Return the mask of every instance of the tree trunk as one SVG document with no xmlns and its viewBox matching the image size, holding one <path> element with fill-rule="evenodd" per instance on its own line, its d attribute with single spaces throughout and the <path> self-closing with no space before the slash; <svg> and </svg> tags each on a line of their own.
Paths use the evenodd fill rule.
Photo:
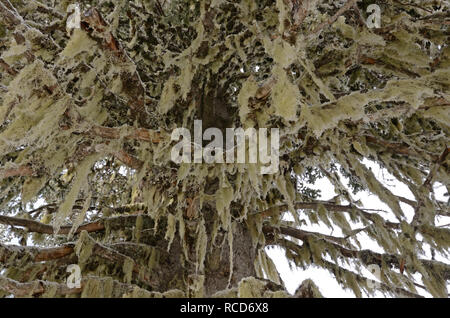
<svg viewBox="0 0 450 318">
<path fill-rule="evenodd" d="M 219 230 L 213 246 L 210 239 L 213 222 L 206 223 L 206 228 L 208 240 L 206 244 L 207 251 L 203 271 L 199 270 L 196 262 L 196 229 L 190 227 L 190 223 L 186 220 L 186 231 L 184 238 L 188 259 L 187 261 L 178 230 L 175 235 L 172 243 L 168 249 L 169 240 L 165 238 L 167 228 L 165 218 L 160 220 L 157 232 L 153 233 L 154 223 L 151 218 L 145 217 L 143 223 L 143 233 L 138 242 L 154 247 L 157 252 L 156 262 L 146 268 L 150 273 L 151 279 L 155 286 L 153 291 L 162 292 L 175 289 L 185 291 L 188 296 L 193 297 L 203 296 L 208 297 L 219 291 L 229 288 L 236 287 L 243 277 L 256 276 L 255 263 L 257 249 L 254 245 L 248 229 L 244 223 L 234 222 L 232 228 L 233 235 L 232 254 L 233 269 L 230 280 L 230 248 L 228 240 L 228 234 L 224 231 Z M 125 245 L 117 251 L 135 259 L 142 258 L 134 249 Z M 135 218 L 131 218 L 129 222 L 110 226 L 113 231 L 120 228 L 132 229 Z"/>
<path fill-rule="evenodd" d="M 253 246 L 252 239 L 248 230 L 242 223 L 236 223 L 236 225 L 233 229 L 233 271 L 229 287 L 236 286 L 241 279 L 250 276 L 255 277 L 256 275 L 254 263 L 256 256 L 256 248 Z M 206 263 L 205 296 L 213 295 L 216 292 L 225 289 L 228 285 L 230 270 L 229 245 L 227 241 L 222 247 L 219 246 L 214 248 L 213 252 L 208 257 Z"/>
</svg>

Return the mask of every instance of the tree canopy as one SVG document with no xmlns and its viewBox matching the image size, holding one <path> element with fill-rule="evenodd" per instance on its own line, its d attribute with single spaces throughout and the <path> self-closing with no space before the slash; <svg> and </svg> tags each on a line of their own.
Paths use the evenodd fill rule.
<svg viewBox="0 0 450 318">
<path fill-rule="evenodd" d="M 435 255 L 448 260 L 450 243 L 449 204 L 436 197 L 434 187 L 440 183 L 449 193 L 450 65 L 450 1 L 428 0 L 198 0 L 80 0 L 80 28 L 66 28 L 77 13 L 69 10 L 70 0 L 0 0 L 0 296 L 69 297 L 290 297 L 273 262 L 266 254 L 268 248 L 281 247 L 292 267 L 307 268 L 313 266 L 327 269 L 343 287 L 352 289 L 356 296 L 378 292 L 397 297 L 419 297 L 419 288 L 436 297 L 447 297 L 450 263 L 436 260 Z M 261 163 L 176 163 L 171 160 L 171 132 L 180 126 L 192 130 L 195 120 L 203 120 L 203 128 L 278 128 L 280 133 L 279 168 L 275 174 L 260 174 Z M 412 197 L 395 195 L 366 164 L 368 160 L 378 165 L 411 191 Z M 367 190 L 388 206 L 388 211 L 362 205 L 354 195 Z M 332 183 L 336 196 L 330 201 L 321 200 L 321 192 L 311 186 L 322 178 Z M 66 283 L 68 265 L 79 264 L 82 276 L 81 286 L 70 288 Z M 320 297 L 320 292 L 310 279 L 297 288 L 296 297 Z M 367 8 L 374 3 L 381 9 L 381 25 L 369 29 Z M 364 274 L 366 269 L 377 265 L 381 273 L 374 287 Z M 362 234 L 378 245 L 382 252 L 362 248 Z M 307 224 L 320 224 L 324 230 L 319 233 L 304 229 Z M 405 212 L 406 206 L 413 209 L 413 216 Z"/>
</svg>

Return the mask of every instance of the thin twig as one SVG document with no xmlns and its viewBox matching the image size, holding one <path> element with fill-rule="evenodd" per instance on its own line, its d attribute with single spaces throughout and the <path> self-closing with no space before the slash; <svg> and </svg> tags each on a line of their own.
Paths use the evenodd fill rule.
<svg viewBox="0 0 450 318">
<path fill-rule="evenodd" d="M 313 30 L 313 35 L 315 35 L 318 33 L 327 26 L 331 25 L 332 24 L 344 13 L 355 5 L 359 0 L 348 0 L 345 5 L 338 10 L 332 17 L 322 23 Z"/>
</svg>

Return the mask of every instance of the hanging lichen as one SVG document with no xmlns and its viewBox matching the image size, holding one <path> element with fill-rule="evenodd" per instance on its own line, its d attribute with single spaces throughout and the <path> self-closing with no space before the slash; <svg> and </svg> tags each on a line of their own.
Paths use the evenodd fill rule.
<svg viewBox="0 0 450 318">
<path fill-rule="evenodd" d="M 71 27 L 75 12 L 68 12 L 68 1 L 0 1 L 0 248 L 0 296 L 9 297 L 285 297 L 289 296 L 277 270 L 278 260 L 268 257 L 271 247 L 283 248 L 289 267 L 326 269 L 342 286 L 358 296 L 382 294 L 398 297 L 427 295 L 446 297 L 449 277 L 448 185 L 449 181 L 449 122 L 450 52 L 448 44 L 448 1 L 421 1 L 420 6 L 398 1 L 380 2 L 381 27 L 371 28 L 366 19 L 367 1 L 202 0 L 140 1 L 87 0 L 80 3 L 80 27 Z M 238 127 L 247 131 L 242 162 L 231 161 L 206 163 L 204 156 L 208 142 L 230 142 Z M 273 149 L 275 173 L 263 174 L 262 129 L 267 129 L 268 137 L 279 135 L 278 153 Z M 183 150 L 192 162 L 177 163 L 172 160 L 172 132 L 179 127 L 188 140 Z M 79 264 L 83 283 L 77 289 L 66 287 L 66 264 Z M 292 297 L 321 297 L 318 287 L 306 279 Z M 381 272 L 377 288 L 370 288 L 365 271 L 376 264 Z M 226 149 L 237 160 L 241 144 Z M 374 195 L 380 200 L 365 200 L 361 193 Z"/>
<path fill-rule="evenodd" d="M 81 265 L 85 264 L 91 255 L 94 247 L 95 245 L 95 241 L 91 238 L 90 238 L 88 233 L 86 231 L 82 231 L 78 240 L 75 246 L 75 252 L 78 257 L 78 263 Z"/>
</svg>

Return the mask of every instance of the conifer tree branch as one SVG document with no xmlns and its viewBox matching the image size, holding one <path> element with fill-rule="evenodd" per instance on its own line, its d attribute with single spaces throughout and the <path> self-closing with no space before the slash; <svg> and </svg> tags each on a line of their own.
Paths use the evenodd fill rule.
<svg viewBox="0 0 450 318">
<path fill-rule="evenodd" d="M 28 165 L 24 165 L 16 168 L 12 168 L 0 169 L 0 180 L 11 177 L 13 177 L 32 176 L 34 173 L 33 169 L 29 166 Z"/>
<path fill-rule="evenodd" d="M 40 280 L 36 280 L 23 283 L 4 276 L 0 274 L 0 290 L 2 290 L 17 297 L 23 297 L 40 296 L 46 292 L 53 297 L 61 297 L 71 295 L 81 294 L 90 280 L 106 283 L 108 281 L 104 278 L 93 276 L 82 278 L 80 284 L 80 288 L 69 288 L 66 284 Z M 112 280 L 113 285 L 112 294 L 108 297 L 122 297 L 125 293 L 130 293 L 137 290 L 141 290 L 145 293 L 147 291 L 133 284 L 122 283 L 116 280 Z"/>
<path fill-rule="evenodd" d="M 72 228 L 72 226 L 62 226 L 58 233 L 54 233 L 54 227 L 37 221 L 21 218 L 5 216 L 0 216 L 0 224 L 3 224 L 13 226 L 18 226 L 27 228 L 29 232 L 32 232 L 44 234 L 62 234 L 60 235 L 68 234 Z M 105 229 L 104 225 L 99 221 L 94 221 L 96 222 L 87 223 L 79 227 L 74 233 L 80 233 L 81 231 L 94 232 L 101 231 Z"/>
<path fill-rule="evenodd" d="M 79 294 L 82 290 L 82 288 L 70 288 L 65 284 L 60 284 L 58 283 L 40 280 L 29 282 L 22 283 L 12 279 L 0 275 L 0 290 L 4 290 L 4 291 L 17 297 L 29 297 L 43 294 L 47 291 L 56 288 L 55 295 L 62 296 L 68 295 Z"/>
<path fill-rule="evenodd" d="M 15 259 L 22 259 L 26 257 L 30 257 L 31 262 L 38 262 L 58 259 L 69 255 L 73 252 L 74 244 L 69 243 L 59 247 L 47 248 L 28 247 L 22 246 L 6 245 L 0 243 L 0 263 L 6 263 L 12 256 Z"/>
<path fill-rule="evenodd" d="M 334 263 L 328 261 L 324 259 L 320 260 L 325 264 L 327 269 L 331 271 L 337 278 L 344 275 L 341 274 L 347 273 L 355 278 L 359 283 L 365 284 L 371 280 L 357 273 L 348 270 Z M 423 298 L 423 296 L 417 294 L 399 287 L 391 286 L 381 282 L 377 282 L 374 284 L 378 284 L 378 289 L 400 296 L 404 297 L 419 298 Z M 286 249 L 291 251 L 296 254 L 303 248 L 308 248 L 303 246 L 299 246 L 290 240 L 289 240 L 280 237 L 279 241 L 280 245 Z"/>
<path fill-rule="evenodd" d="M 317 34 L 321 31 L 327 26 L 331 25 L 343 14 L 348 10 L 354 6 L 359 0 L 347 0 L 347 2 L 331 17 L 330 18 L 319 25 L 314 29 L 312 34 L 316 35 Z"/>
<path fill-rule="evenodd" d="M 357 258 L 366 266 L 373 264 L 381 266 L 384 263 L 400 268 L 401 261 L 402 257 L 396 255 L 382 254 L 374 252 L 370 250 L 354 250 L 346 248 L 329 240 L 328 244 L 340 252 L 342 256 L 350 258 Z M 263 227 L 263 232 L 266 234 L 280 233 L 279 234 L 291 236 L 304 242 L 309 242 L 307 240 L 321 238 L 321 236 L 313 233 L 289 227 L 281 227 L 277 228 L 267 225 Z M 441 274 L 443 279 L 450 280 L 450 265 L 441 262 L 421 259 L 419 261 L 427 268 L 437 270 Z M 418 271 L 413 264 L 410 264 L 409 271 L 416 272 Z"/>
</svg>

